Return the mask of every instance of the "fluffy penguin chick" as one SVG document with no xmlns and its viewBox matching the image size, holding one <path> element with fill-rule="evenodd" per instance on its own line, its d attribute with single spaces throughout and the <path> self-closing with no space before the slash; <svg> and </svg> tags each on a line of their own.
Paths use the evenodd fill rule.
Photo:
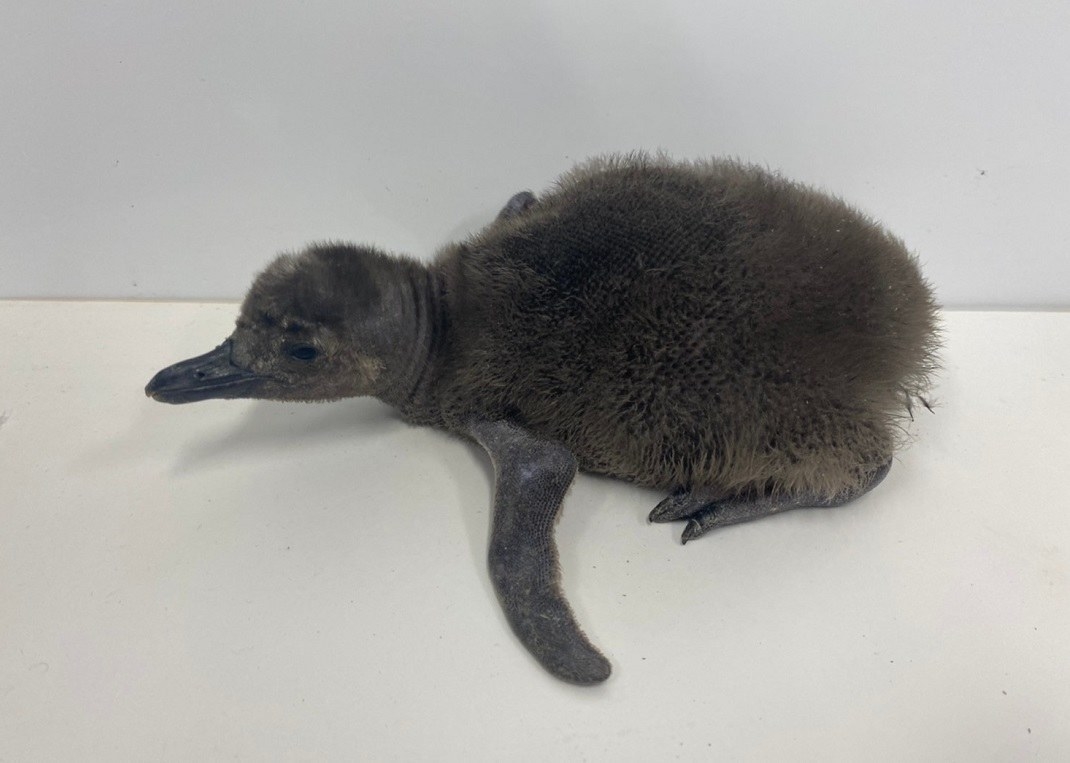
<svg viewBox="0 0 1070 763">
<path fill-rule="evenodd" d="M 682 163 L 641 155 L 594 160 L 568 173 L 546 194 L 517 193 L 488 227 L 464 242 L 445 247 L 430 266 L 365 247 L 322 245 L 276 259 L 253 283 L 232 335 L 216 350 L 160 371 L 145 392 L 163 403 L 241 397 L 310 401 L 371 394 L 393 405 L 410 421 L 448 429 L 480 442 L 495 463 L 496 485 L 489 565 L 496 591 L 511 625 L 533 655 L 553 674 L 575 683 L 597 683 L 610 675 L 610 665 L 581 632 L 562 594 L 551 527 L 577 467 L 671 491 L 649 516 L 652 521 L 686 520 L 685 542 L 714 528 L 797 507 L 840 505 L 873 487 L 887 473 L 910 402 L 924 394 L 935 362 L 935 304 L 916 262 L 899 240 L 842 202 L 755 167 L 728 161 Z"/>
</svg>

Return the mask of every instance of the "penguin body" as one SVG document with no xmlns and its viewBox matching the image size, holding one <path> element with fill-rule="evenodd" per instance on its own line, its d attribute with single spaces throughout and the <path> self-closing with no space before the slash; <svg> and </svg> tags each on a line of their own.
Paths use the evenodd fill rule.
<svg viewBox="0 0 1070 763">
<path fill-rule="evenodd" d="M 726 161 L 681 164 L 644 158 L 597 160 L 576 169 L 523 213 L 498 221 L 467 242 L 444 250 L 433 267 L 443 282 L 452 330 L 434 404 L 444 424 L 454 427 L 475 415 L 511 419 L 540 435 L 566 444 L 583 468 L 659 488 L 706 486 L 732 491 L 754 487 L 832 495 L 856 486 L 892 455 L 910 400 L 923 393 L 934 364 L 934 302 L 915 261 L 900 241 L 845 204 L 754 167 Z"/>
<path fill-rule="evenodd" d="M 152 378 L 145 392 L 163 403 L 237 397 L 316 401 L 371 394 L 395 406 L 409 421 L 443 428 L 478 442 L 493 459 L 496 482 L 489 562 L 491 578 L 508 621 L 532 655 L 555 676 L 584 685 L 607 679 L 611 665 L 582 633 L 562 593 L 552 527 L 577 467 L 671 492 L 649 515 L 652 522 L 686 520 L 685 543 L 719 527 L 795 508 L 840 506 L 877 485 L 887 473 L 913 400 L 922 398 L 936 364 L 938 337 L 933 295 L 903 243 L 847 204 L 759 168 L 725 160 L 682 162 L 634 154 L 594 160 L 575 169 L 544 194 L 517 193 L 483 231 L 442 249 L 429 265 L 364 246 L 325 244 L 278 258 L 253 282 L 232 335 L 215 350 L 169 367 Z"/>
</svg>

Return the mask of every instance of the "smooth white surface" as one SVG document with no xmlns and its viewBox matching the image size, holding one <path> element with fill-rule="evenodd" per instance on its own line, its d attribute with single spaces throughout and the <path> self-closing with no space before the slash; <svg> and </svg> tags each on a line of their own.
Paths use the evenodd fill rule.
<svg viewBox="0 0 1070 763">
<path fill-rule="evenodd" d="M 294 3 L 278 1 L 161 3 L 0 0 L 0 101 L 0 296 L 237 298 L 272 254 L 323 238 L 352 239 L 428 258 L 438 246 L 480 226 L 518 189 L 541 189 L 579 158 L 609 151 L 664 148 L 676 156 L 739 155 L 839 194 L 885 222 L 919 254 L 945 305 L 1070 305 L 1070 185 L 1070 56 L 1065 55 L 1070 6 L 1065 0 L 1002 2 L 723 0 L 493 2 L 489 0 Z"/>
<path fill-rule="evenodd" d="M 582 475 L 570 492 L 558 531 L 566 588 L 584 626 L 615 664 L 611 681 L 595 690 L 565 686 L 543 673 L 508 631 L 483 569 L 491 486 L 486 459 L 469 445 L 432 430 L 406 427 L 374 400 L 316 406 L 216 401 L 172 408 L 142 397 L 142 386 L 158 367 L 212 347 L 231 328 L 233 305 L 0 302 L 0 413 L 0 760 L 669 760 L 1065 760 L 1070 758 L 1070 518 L 1063 479 L 1070 454 L 1070 314 L 947 313 L 946 371 L 936 415 L 919 415 L 915 443 L 901 455 L 884 485 L 849 509 L 796 512 L 721 531 L 682 548 L 678 526 L 647 526 L 644 516 L 662 496 L 614 481 Z"/>
</svg>

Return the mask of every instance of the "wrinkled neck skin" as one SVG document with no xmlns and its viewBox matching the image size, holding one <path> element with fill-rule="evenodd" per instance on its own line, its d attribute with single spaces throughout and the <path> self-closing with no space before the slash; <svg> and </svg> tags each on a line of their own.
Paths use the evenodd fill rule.
<svg viewBox="0 0 1070 763">
<path fill-rule="evenodd" d="M 396 341 L 384 350 L 382 378 L 373 395 L 394 407 L 411 423 L 441 425 L 441 417 L 434 391 L 448 326 L 447 312 L 441 275 L 433 268 L 417 262 L 403 260 L 398 262 L 398 272 L 391 289 L 384 295 L 383 312 L 390 315 Z"/>
</svg>

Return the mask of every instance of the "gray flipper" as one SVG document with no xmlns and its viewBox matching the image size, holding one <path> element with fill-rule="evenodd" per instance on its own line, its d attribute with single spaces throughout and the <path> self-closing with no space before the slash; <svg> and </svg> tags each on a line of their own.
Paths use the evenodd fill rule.
<svg viewBox="0 0 1070 763">
<path fill-rule="evenodd" d="M 537 199 L 532 192 L 525 190 L 514 194 L 506 203 L 500 211 L 497 217 L 498 220 L 507 220 L 522 214 L 535 205 Z"/>
<path fill-rule="evenodd" d="M 492 581 L 504 612 L 514 631 L 534 657 L 550 672 L 561 679 L 578 684 L 594 684 L 605 680 L 611 672 L 610 663 L 588 640 L 579 627 L 561 590 L 557 551 L 553 537 L 554 520 L 577 469 L 575 457 L 561 444 L 540 439 L 509 422 L 475 422 L 469 426 L 470 433 L 489 453 L 494 464 L 496 477 L 493 522 L 488 560 Z"/>
<path fill-rule="evenodd" d="M 845 491 L 831 498 L 808 495 L 795 495 L 774 496 L 766 495 L 725 497 L 709 491 L 699 490 L 674 494 L 660 503 L 650 513 L 649 520 L 653 522 L 667 522 L 682 519 L 689 519 L 681 537 L 684 543 L 702 536 L 714 528 L 748 521 L 798 508 L 829 508 L 841 506 L 859 497 L 877 486 L 890 471 L 891 460 L 875 470 L 864 483 L 857 488 Z"/>
</svg>

